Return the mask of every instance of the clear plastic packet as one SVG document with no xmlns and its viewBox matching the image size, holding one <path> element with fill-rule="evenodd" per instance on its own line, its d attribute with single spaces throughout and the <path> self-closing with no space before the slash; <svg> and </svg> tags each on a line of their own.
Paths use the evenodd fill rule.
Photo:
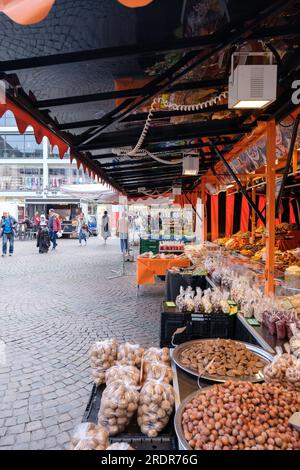
<svg viewBox="0 0 300 470">
<path fill-rule="evenodd" d="M 275 324 L 276 326 L 276 335 L 278 339 L 285 339 L 287 336 L 286 327 L 286 323 L 284 319 L 280 320 L 277 320 Z"/>
<path fill-rule="evenodd" d="M 135 386 L 132 383 L 122 380 L 111 382 L 105 389 L 102 395 L 100 409 L 98 415 L 98 424 L 102 425 L 108 432 L 110 436 L 113 436 L 124 431 L 138 407 L 139 401 L 139 387 Z"/>
<path fill-rule="evenodd" d="M 155 362 L 151 362 L 145 361 L 143 365 L 143 382 L 146 382 L 150 380 L 157 380 L 162 381 L 166 383 L 172 383 L 173 379 L 173 375 L 171 367 L 167 364 L 162 362 L 157 361 Z"/>
<path fill-rule="evenodd" d="M 76 427 L 70 443 L 70 450 L 105 450 L 109 444 L 109 437 L 108 433 L 106 429 L 100 425 L 97 425 L 93 423 L 81 423 Z"/>
<path fill-rule="evenodd" d="M 175 303 L 177 307 L 181 312 L 182 308 L 184 301 L 185 291 L 183 287 L 184 286 L 180 286 L 180 293 L 176 298 Z"/>
<path fill-rule="evenodd" d="M 111 383 L 112 382 L 119 380 L 124 380 L 131 383 L 136 386 L 140 385 L 139 384 L 140 378 L 140 373 L 139 369 L 133 366 L 124 365 L 116 363 L 116 364 L 107 370 L 105 374 L 105 381 L 107 385 Z"/>
<path fill-rule="evenodd" d="M 106 370 L 113 366 L 117 357 L 117 350 L 118 344 L 115 339 L 107 339 L 107 340 L 95 342 L 92 346 L 89 352 L 90 364 L 92 371 L 92 376 L 95 384 L 98 385 L 105 383 L 105 374 Z"/>
<path fill-rule="evenodd" d="M 196 287 L 196 295 L 194 298 L 194 302 L 195 312 L 200 312 L 201 314 L 203 310 L 204 310 L 202 302 L 202 291 L 200 287 Z"/>
<path fill-rule="evenodd" d="M 172 386 L 164 382 L 153 380 L 149 380 L 144 385 L 140 393 L 140 397 L 137 420 L 142 433 L 151 438 L 157 437 L 160 432 L 165 428 L 168 423 L 174 407 L 175 399 L 174 391 Z"/>
<path fill-rule="evenodd" d="M 171 363 L 169 348 L 165 347 L 161 348 L 151 347 L 145 351 L 144 356 L 144 361 L 153 362 L 158 362 L 156 361 L 162 362 L 168 365 L 172 364 Z"/>
<path fill-rule="evenodd" d="M 202 298 L 202 302 L 204 313 L 208 314 L 212 313 L 213 308 L 211 302 L 211 289 L 206 289 L 208 290 L 205 290 Z"/>
<path fill-rule="evenodd" d="M 130 446 L 131 445 L 125 442 L 116 442 L 111 444 L 110 444 L 108 448 L 105 450 L 110 450 L 108 451 L 115 450 L 124 451 L 131 450 L 135 450 L 134 448 Z"/>
<path fill-rule="evenodd" d="M 120 345 L 119 346 L 117 352 L 117 360 L 118 364 L 136 366 L 134 367 L 140 368 L 144 352 L 144 348 L 140 347 L 140 345 L 138 344 L 131 344 L 127 342 Z"/>
</svg>

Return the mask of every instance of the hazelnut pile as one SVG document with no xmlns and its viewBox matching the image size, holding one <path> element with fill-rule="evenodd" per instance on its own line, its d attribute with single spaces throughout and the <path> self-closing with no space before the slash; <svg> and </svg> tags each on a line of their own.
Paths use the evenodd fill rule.
<svg viewBox="0 0 300 470">
<path fill-rule="evenodd" d="M 77 426 L 72 437 L 70 444 L 70 450 L 104 450 L 108 447 L 109 443 L 109 438 L 108 433 L 101 425 L 97 425 L 92 423 L 82 423 Z"/>
<path fill-rule="evenodd" d="M 134 366 L 138 368 L 140 368 L 142 360 L 144 353 L 144 348 L 143 348 L 136 344 L 124 343 L 125 344 L 121 344 L 118 348 L 117 355 L 117 360 L 119 364 L 123 365 L 127 365 Z"/>
<path fill-rule="evenodd" d="M 199 450 L 300 450 L 300 433 L 288 424 L 289 418 L 296 412 L 300 412 L 300 392 L 290 391 L 277 384 L 255 384 L 244 382 L 226 382 L 201 391 L 186 405 L 182 417 L 182 425 L 185 438 L 192 449 Z"/>
<path fill-rule="evenodd" d="M 123 380 L 131 383 L 134 385 L 139 385 L 140 377 L 140 372 L 136 367 L 132 366 L 121 365 L 117 363 L 116 364 L 116 365 L 108 369 L 105 374 L 105 381 L 107 385 L 117 380 Z"/>
<path fill-rule="evenodd" d="M 170 354 L 168 347 L 159 348 L 151 347 L 145 351 L 144 357 L 144 361 L 149 362 L 162 362 L 168 365 L 172 364 L 171 363 Z"/>
<path fill-rule="evenodd" d="M 117 350 L 118 344 L 115 339 L 110 339 L 98 342 L 95 342 L 92 346 L 89 352 L 90 362 L 90 366 L 92 370 L 92 376 L 95 384 L 98 385 L 105 383 L 105 374 L 106 370 L 113 366 L 117 357 Z"/>
</svg>

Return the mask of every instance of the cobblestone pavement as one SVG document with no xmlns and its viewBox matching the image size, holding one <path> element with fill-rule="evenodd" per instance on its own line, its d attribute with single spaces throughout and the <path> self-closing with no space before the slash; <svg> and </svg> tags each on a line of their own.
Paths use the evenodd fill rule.
<svg viewBox="0 0 300 470">
<path fill-rule="evenodd" d="M 110 240 L 106 247 L 101 240 L 94 238 L 89 240 L 87 247 L 79 247 L 77 240 L 60 240 L 57 251 L 42 255 L 38 254 L 33 242 L 16 242 L 14 257 L 0 258 L 0 295 L 1 299 L 0 318 L 0 449 L 64 449 L 68 444 L 72 430 L 81 420 L 92 386 L 89 370 L 87 353 L 91 343 L 96 339 L 102 339 L 113 336 L 122 341 L 134 341 L 148 346 L 158 344 L 159 332 L 159 317 L 162 286 L 144 286 L 137 297 L 134 275 L 113 280 L 106 279 L 111 275 L 110 269 L 119 269 L 121 260 L 117 240 Z M 126 263 L 127 272 L 135 273 L 135 264 Z"/>
</svg>

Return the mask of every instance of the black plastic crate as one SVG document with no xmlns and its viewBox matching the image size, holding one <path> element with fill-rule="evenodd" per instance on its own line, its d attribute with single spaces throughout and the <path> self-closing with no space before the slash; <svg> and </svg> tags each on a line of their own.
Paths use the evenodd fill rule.
<svg viewBox="0 0 300 470">
<path fill-rule="evenodd" d="M 111 443 L 118 442 L 125 442 L 131 444 L 134 449 L 139 450 L 175 450 L 178 448 L 177 444 L 177 440 L 174 427 L 174 413 L 170 418 L 168 426 L 162 431 L 158 437 L 154 438 L 149 438 L 141 433 L 137 423 L 136 416 L 133 417 L 129 425 L 124 432 L 110 438 Z M 89 422 L 98 423 L 98 414 L 100 407 L 102 395 L 106 385 L 101 385 L 99 386 L 93 385 L 92 392 L 82 420 L 82 422 Z"/>
<path fill-rule="evenodd" d="M 236 315 L 219 314 L 215 313 L 209 314 L 189 314 L 175 311 L 175 308 L 173 312 L 161 312 L 160 347 L 171 347 L 171 346 L 195 339 L 210 338 L 215 338 L 234 339 L 235 333 Z M 174 336 L 173 345 L 172 342 L 172 338 L 176 330 L 185 327 L 186 327 L 184 331 L 179 333 Z"/>
</svg>

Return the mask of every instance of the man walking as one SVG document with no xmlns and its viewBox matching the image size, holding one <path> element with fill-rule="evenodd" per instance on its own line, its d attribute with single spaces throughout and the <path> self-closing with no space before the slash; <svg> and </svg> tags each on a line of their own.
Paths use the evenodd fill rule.
<svg viewBox="0 0 300 470">
<path fill-rule="evenodd" d="M 59 216 L 55 213 L 54 209 L 50 209 L 49 214 L 49 233 L 50 239 L 52 243 L 52 250 L 56 250 L 55 249 L 57 245 L 57 233 L 62 230 L 61 222 Z"/>
<path fill-rule="evenodd" d="M 12 255 L 14 251 L 14 235 L 15 235 L 14 231 L 16 227 L 17 223 L 17 222 L 13 217 L 9 215 L 9 212 L 4 212 L 1 220 L 1 224 L 2 246 L 2 257 L 6 256 L 7 252 L 7 243 L 9 240 L 9 256 L 13 256 Z"/>
</svg>

